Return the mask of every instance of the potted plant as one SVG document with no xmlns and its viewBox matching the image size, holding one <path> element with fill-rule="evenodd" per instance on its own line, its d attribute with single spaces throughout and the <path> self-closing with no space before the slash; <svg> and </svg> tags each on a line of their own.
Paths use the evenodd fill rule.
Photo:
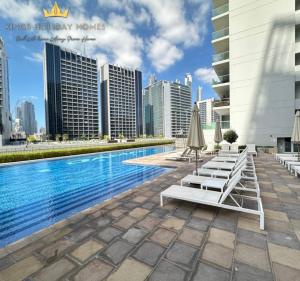
<svg viewBox="0 0 300 281">
<path fill-rule="evenodd" d="M 237 138 L 238 140 L 238 136 L 237 134 L 234 130 L 230 129 L 231 130 L 226 131 L 223 136 L 223 139 L 226 141 L 231 144 L 235 142 L 236 142 Z"/>
</svg>

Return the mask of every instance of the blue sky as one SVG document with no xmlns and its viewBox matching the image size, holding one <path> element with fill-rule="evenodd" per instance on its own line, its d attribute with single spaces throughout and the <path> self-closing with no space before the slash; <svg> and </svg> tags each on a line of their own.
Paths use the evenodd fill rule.
<svg viewBox="0 0 300 281">
<path fill-rule="evenodd" d="M 106 62 L 114 63 L 124 66 L 141 69 L 143 73 L 143 83 L 146 87 L 149 74 L 155 74 L 158 79 L 171 80 L 179 79 L 183 81 L 185 73 L 190 72 L 193 77 L 193 100 L 196 96 L 196 89 L 200 84 L 203 88 L 203 96 L 208 98 L 215 95 L 209 83 L 215 74 L 211 68 L 211 61 L 213 50 L 211 44 L 211 4 L 209 0 L 71 0 L 57 1 L 60 7 L 69 10 L 69 18 L 43 18 L 43 9 L 50 10 L 55 1 L 28 0 L 1 0 L 0 11 L 0 36 L 4 39 L 9 59 L 11 110 L 14 115 L 17 103 L 25 99 L 34 102 L 39 127 L 44 126 L 44 100 L 43 67 L 42 58 L 43 42 L 39 41 L 25 42 L 16 40 L 17 36 L 28 36 L 39 35 L 50 38 L 57 36 L 64 38 L 68 36 L 81 38 L 87 35 L 95 40 L 86 43 L 84 48 L 82 43 L 73 41 L 60 44 L 66 47 L 82 53 L 85 49 L 86 54 L 97 58 L 99 67 Z M 72 28 L 68 30 L 54 31 L 27 31 L 7 30 L 7 25 L 12 24 L 29 24 L 33 27 L 38 23 L 49 23 L 72 24 Z M 101 23 L 105 29 L 89 32 L 76 29 L 77 23 L 85 23 L 90 24 Z"/>
</svg>

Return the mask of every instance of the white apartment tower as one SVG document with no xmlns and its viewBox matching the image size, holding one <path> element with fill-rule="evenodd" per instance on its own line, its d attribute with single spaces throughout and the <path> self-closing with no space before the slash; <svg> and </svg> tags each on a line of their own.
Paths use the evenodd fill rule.
<svg viewBox="0 0 300 281">
<path fill-rule="evenodd" d="M 172 82 L 163 80 L 157 81 L 150 78 L 150 84 L 143 90 L 144 126 L 144 135 L 161 136 L 168 138 L 182 136 L 186 136 L 188 132 L 190 122 L 191 110 L 192 82 L 192 78 L 190 74 L 185 74 L 184 85 L 178 80 Z"/>
<path fill-rule="evenodd" d="M 239 136 L 238 140 L 239 144 L 254 143 L 261 146 L 272 146 L 277 145 L 280 150 L 289 150 L 295 110 L 300 109 L 300 0 L 278 0 L 274 1 L 264 0 L 213 0 L 212 22 L 215 30 L 212 35 L 212 42 L 215 52 L 212 65 L 219 77 L 218 81 L 213 81 L 213 87 L 221 100 L 220 106 L 216 106 L 214 110 L 221 115 L 221 121 L 230 121 L 230 128 L 235 129 Z"/>
<path fill-rule="evenodd" d="M 106 64 L 101 67 L 101 101 L 102 131 L 103 135 L 108 135 L 110 138 L 115 139 L 122 135 L 126 138 L 135 138 L 141 136 L 143 131 L 142 112 L 142 73 L 143 72 L 110 64 Z"/>
<path fill-rule="evenodd" d="M 12 121 L 10 110 L 10 104 L 9 85 L 8 64 L 6 52 L 5 48 L 4 43 L 1 37 L 0 38 L 0 146 L 1 146 L 8 143 L 11 135 L 12 124 L 11 119 Z"/>
</svg>

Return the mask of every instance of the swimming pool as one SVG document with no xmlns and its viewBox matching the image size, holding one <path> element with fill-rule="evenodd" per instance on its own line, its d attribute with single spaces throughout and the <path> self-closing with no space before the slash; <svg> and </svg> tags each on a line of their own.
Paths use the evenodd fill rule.
<svg viewBox="0 0 300 281">
<path fill-rule="evenodd" d="M 48 160 L 20 165 L 6 166 L 0 168 L 0 248 L 19 239 L 81 211 L 115 195 L 141 184 L 146 181 L 166 172 L 170 169 L 154 166 L 135 165 L 122 163 L 126 160 L 173 150 L 173 146 L 161 146 L 157 147 L 143 148 L 110 152 L 53 160 Z"/>
</svg>

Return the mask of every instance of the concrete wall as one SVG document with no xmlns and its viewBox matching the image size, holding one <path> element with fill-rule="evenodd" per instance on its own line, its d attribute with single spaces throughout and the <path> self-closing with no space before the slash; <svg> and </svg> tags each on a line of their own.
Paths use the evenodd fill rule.
<svg viewBox="0 0 300 281">
<path fill-rule="evenodd" d="M 238 142 L 241 144 L 252 143 L 259 145 L 275 145 L 271 137 L 291 137 L 295 107 L 295 0 L 278 0 L 274 1 L 264 0 L 230 0 L 229 6 L 230 44 L 230 110 L 231 128 L 236 130 L 239 136 Z"/>
</svg>

